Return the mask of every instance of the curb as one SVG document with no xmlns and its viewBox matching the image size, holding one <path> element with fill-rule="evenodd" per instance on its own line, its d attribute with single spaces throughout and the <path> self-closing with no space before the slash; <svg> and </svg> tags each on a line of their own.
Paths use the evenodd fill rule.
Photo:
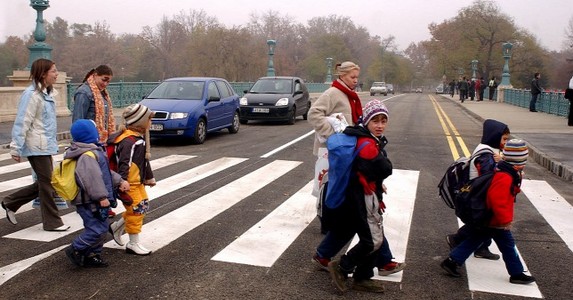
<svg viewBox="0 0 573 300">
<path fill-rule="evenodd" d="M 532 145 L 528 141 L 529 151 L 529 155 L 533 160 L 535 162 L 548 170 L 559 177 L 565 180 L 569 181 L 573 181 L 573 167 L 567 166 L 551 157 L 545 153 L 541 151 Z M 486 120 L 479 115 L 470 110 L 454 99 L 451 99 L 447 97 L 441 97 L 444 99 L 450 100 L 460 107 L 469 115 L 482 123 Z M 512 138 L 523 139 L 515 134 L 511 134 Z"/>
</svg>

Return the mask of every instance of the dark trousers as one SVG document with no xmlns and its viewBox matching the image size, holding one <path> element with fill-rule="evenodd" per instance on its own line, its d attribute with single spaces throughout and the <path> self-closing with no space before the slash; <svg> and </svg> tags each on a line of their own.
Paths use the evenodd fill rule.
<svg viewBox="0 0 573 300">
<path fill-rule="evenodd" d="M 455 235 L 453 236 L 453 240 L 456 245 L 458 245 L 470 237 L 475 230 L 470 226 L 464 224 L 463 226 L 459 228 Z M 482 249 L 486 250 L 491 244 L 491 239 L 487 239 L 484 243 L 479 246 L 478 246 L 477 250 L 481 250 Z"/>
<path fill-rule="evenodd" d="M 571 99 L 570 102 L 569 112 L 568 119 L 568 126 L 573 126 L 573 102 Z"/>
<path fill-rule="evenodd" d="M 331 259 L 331 258 L 336 256 L 345 245 L 349 243 L 352 238 L 348 239 L 345 237 L 334 233 L 328 232 L 316 250 L 319 257 Z M 393 257 L 388 241 L 384 235 L 382 244 L 378 252 L 378 253 L 375 265 L 376 267 L 381 268 L 392 261 Z"/>
<path fill-rule="evenodd" d="M 532 94 L 531 101 L 530 100 L 529 110 L 531 111 L 535 111 L 536 109 L 536 104 L 538 97 L 539 94 Z"/>
<path fill-rule="evenodd" d="M 514 239 L 510 230 L 488 228 L 486 229 L 472 232 L 471 236 L 455 248 L 450 253 L 450 258 L 459 265 L 462 265 L 475 250 L 488 239 L 493 239 L 501 252 L 508 274 L 513 276 L 523 273 L 524 269 L 516 250 Z"/>
<path fill-rule="evenodd" d="M 489 100 L 493 100 L 494 95 L 495 91 L 495 89 L 490 87 L 489 90 Z"/>
<path fill-rule="evenodd" d="M 27 157 L 30 164 L 38 179 L 33 183 L 20 189 L 4 198 L 3 202 L 7 208 L 15 212 L 23 205 L 39 197 L 40 201 L 40 208 L 44 230 L 52 230 L 64 225 L 58 213 L 58 209 L 54 199 L 55 192 L 51 184 L 51 177 L 53 169 L 52 155 L 43 155 L 41 156 L 31 156 Z"/>
<path fill-rule="evenodd" d="M 84 230 L 80 235 L 73 240 L 72 245 L 74 249 L 87 256 L 92 253 L 96 254 L 100 254 L 107 234 L 109 224 L 107 220 L 101 220 L 95 217 L 89 204 L 87 205 L 77 205 L 76 208 L 77 212 L 83 220 Z"/>
</svg>

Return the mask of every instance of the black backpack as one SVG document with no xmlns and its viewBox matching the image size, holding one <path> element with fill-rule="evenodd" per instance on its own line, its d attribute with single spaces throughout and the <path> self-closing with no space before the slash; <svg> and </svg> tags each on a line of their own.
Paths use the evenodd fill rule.
<svg viewBox="0 0 573 300">
<path fill-rule="evenodd" d="M 491 173 L 484 174 L 471 180 L 460 189 L 454 200 L 456 216 L 466 224 L 475 227 L 486 227 L 489 223 L 493 214 L 491 210 L 487 207 L 487 192 L 491 184 L 495 172 L 489 172 Z"/>
<path fill-rule="evenodd" d="M 455 199 L 460 192 L 460 189 L 469 182 L 469 178 L 470 162 L 482 154 L 487 153 L 494 153 L 488 148 L 484 148 L 469 157 L 462 157 L 458 159 L 448 167 L 439 184 L 438 183 L 439 196 L 443 199 L 447 206 L 453 209 L 455 208 Z"/>
</svg>

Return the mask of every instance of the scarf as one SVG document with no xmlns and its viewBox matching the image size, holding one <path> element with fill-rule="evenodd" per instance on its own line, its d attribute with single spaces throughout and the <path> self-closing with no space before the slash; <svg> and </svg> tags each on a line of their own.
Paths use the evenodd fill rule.
<svg viewBox="0 0 573 300">
<path fill-rule="evenodd" d="M 353 124 L 355 125 L 359 124 L 360 120 L 362 116 L 362 108 L 360 100 L 356 92 L 350 89 L 344 84 L 339 80 L 334 80 L 331 86 L 338 89 L 344 93 L 348 98 L 350 104 Z"/>
<path fill-rule="evenodd" d="M 98 131 L 99 135 L 99 141 L 104 144 L 107 141 L 109 134 L 115 131 L 115 119 L 113 113 L 112 103 L 108 93 L 106 89 L 100 91 L 96 84 L 93 76 L 91 76 L 86 80 L 91 90 L 94 97 L 95 109 L 95 119 L 96 127 Z M 104 101 L 106 101 L 108 109 L 107 120 L 104 120 L 105 116 L 105 112 Z M 107 128 L 105 127 L 107 122 Z"/>
</svg>

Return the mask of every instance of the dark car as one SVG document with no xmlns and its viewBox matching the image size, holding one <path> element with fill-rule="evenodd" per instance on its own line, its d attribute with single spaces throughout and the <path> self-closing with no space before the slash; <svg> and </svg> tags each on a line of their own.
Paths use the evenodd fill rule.
<svg viewBox="0 0 573 300">
<path fill-rule="evenodd" d="M 244 95 L 240 100 L 240 123 L 245 124 L 250 120 L 286 121 L 289 124 L 294 124 L 298 116 L 302 116 L 305 121 L 311 104 L 308 90 L 303 80 L 297 77 L 277 76 L 279 77 L 265 77 L 259 78 L 251 88 Z"/>
<path fill-rule="evenodd" d="M 391 94 L 395 94 L 395 93 L 394 89 L 393 84 L 386 84 L 387 90 L 387 92 Z"/>
<path fill-rule="evenodd" d="M 140 102 L 155 112 L 150 129 L 150 137 L 174 137 L 179 138 L 184 137 L 191 138 L 194 143 L 201 144 L 205 141 L 207 133 L 224 129 L 228 129 L 230 133 L 237 133 L 239 129 L 239 97 L 228 82 L 224 79 L 204 77 L 183 77 L 167 79 L 160 84 Z"/>
</svg>

